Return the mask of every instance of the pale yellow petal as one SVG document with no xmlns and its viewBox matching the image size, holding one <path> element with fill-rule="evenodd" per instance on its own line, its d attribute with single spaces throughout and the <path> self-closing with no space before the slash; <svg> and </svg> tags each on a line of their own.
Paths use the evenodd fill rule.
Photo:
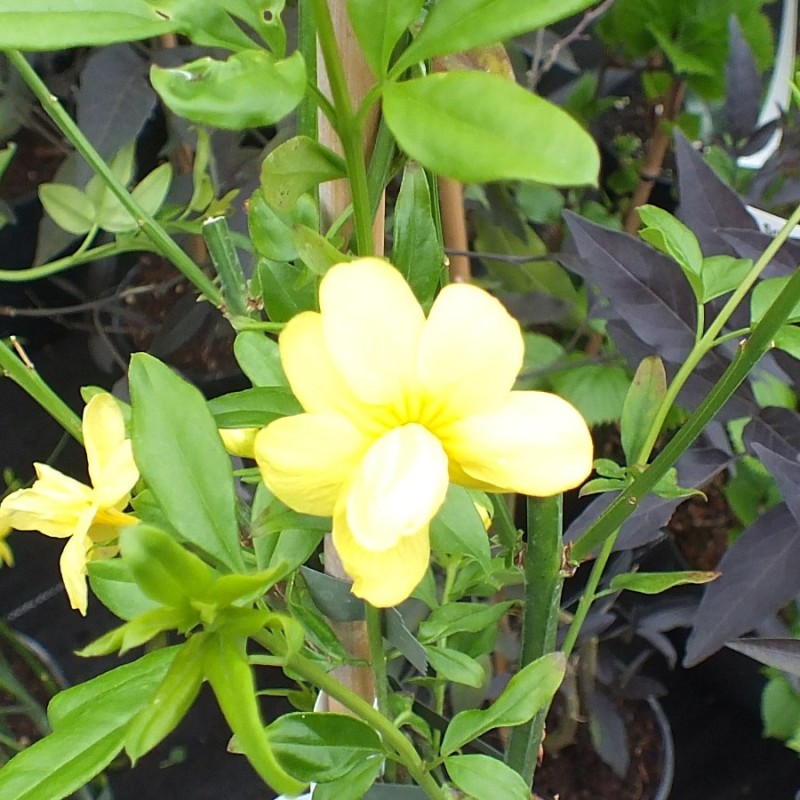
<svg viewBox="0 0 800 800">
<path fill-rule="evenodd" d="M 392 430 L 381 437 L 367 452 L 353 478 L 347 494 L 346 507 L 348 527 L 361 548 L 378 552 L 395 547 L 401 538 L 412 535 L 428 524 L 444 501 L 448 485 L 448 464 L 447 457 L 439 441 L 423 427 L 417 424 L 409 424 Z"/>
<path fill-rule="evenodd" d="M 59 538 L 71 536 L 76 529 L 82 516 L 93 505 L 94 493 L 89 487 L 71 478 L 44 464 L 34 464 L 38 478 L 30 488 L 16 491 L 3 500 L 2 507 L 5 521 L 17 530 L 36 530 L 46 535 Z"/>
<path fill-rule="evenodd" d="M 336 367 L 353 393 L 366 404 L 391 405 L 402 403 L 405 393 L 417 384 L 416 369 L 417 344 L 424 322 L 424 314 L 411 289 L 397 270 L 385 261 L 367 258 L 332 267 L 325 275 L 320 284 L 320 303 L 325 339 Z"/>
<path fill-rule="evenodd" d="M 254 458 L 254 446 L 255 438 L 261 428 L 230 428 L 228 429 L 220 429 L 219 433 L 226 451 L 231 455 L 243 458 Z"/>
<path fill-rule="evenodd" d="M 84 513 L 74 534 L 68 539 L 60 558 L 60 569 L 64 585 L 72 608 L 79 610 L 85 617 L 87 609 L 88 597 L 86 580 L 87 570 L 87 552 L 92 543 L 88 536 L 88 531 L 96 509 L 90 507 Z"/>
<path fill-rule="evenodd" d="M 579 412 L 567 402 L 555 395 L 542 392 L 512 392 L 503 406 L 497 411 L 473 416 L 451 426 L 443 442 L 447 453 L 467 475 L 500 491 L 512 491 L 537 496 L 549 496 L 580 485 L 590 473 L 593 459 L 593 446 L 589 429 Z"/>
<path fill-rule="evenodd" d="M 302 414 L 276 420 L 258 433 L 254 444 L 255 457 L 266 485 L 279 499 L 298 512 L 330 517 L 343 486 L 350 481 L 371 441 L 342 416 L 315 414 Z"/>
<path fill-rule="evenodd" d="M 347 524 L 346 514 L 342 511 L 334 516 L 333 533 L 333 542 L 345 570 L 353 580 L 352 593 L 377 607 L 389 607 L 397 605 L 410 595 L 425 575 L 429 565 L 430 549 L 427 525 L 413 535 L 401 537 L 393 548 L 377 552 L 362 548 L 355 539 Z"/>
<path fill-rule="evenodd" d="M 480 288 L 465 284 L 451 284 L 444 288 L 434 303 L 421 336 L 419 351 L 419 372 L 422 383 L 437 405 L 444 403 L 447 416 L 456 418 L 497 408 L 511 390 L 522 365 L 523 355 L 523 341 L 519 325 L 496 299 Z"/>
<path fill-rule="evenodd" d="M 93 396 L 86 405 L 83 414 L 82 428 L 90 478 L 94 487 L 102 484 L 116 457 L 115 453 L 125 438 L 124 420 L 117 404 L 113 397 L 105 392 Z"/>
<path fill-rule="evenodd" d="M 279 342 L 282 364 L 293 392 L 305 410 L 311 413 L 327 414 L 334 413 L 346 416 L 359 427 L 380 432 L 386 426 L 379 424 L 376 429 L 373 417 L 380 416 L 381 409 L 368 406 L 355 396 L 345 381 L 333 360 L 324 336 L 322 317 L 317 312 L 303 312 L 290 320 L 280 335 Z"/>
</svg>

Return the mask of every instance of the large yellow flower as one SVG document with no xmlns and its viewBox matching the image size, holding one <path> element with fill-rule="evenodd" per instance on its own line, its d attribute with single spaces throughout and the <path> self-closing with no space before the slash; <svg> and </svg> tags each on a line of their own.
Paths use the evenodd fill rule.
<svg viewBox="0 0 800 800">
<path fill-rule="evenodd" d="M 126 439 L 122 414 L 113 398 L 106 394 L 97 394 L 85 406 L 82 425 L 91 487 L 79 482 L 44 464 L 34 463 L 37 479 L 30 488 L 16 491 L 4 499 L 0 505 L 0 522 L 18 530 L 35 530 L 52 537 L 68 539 L 60 560 L 61 574 L 71 605 L 85 615 L 87 606 L 86 565 L 88 560 L 116 555 L 118 528 L 139 522 L 134 516 L 123 512 L 130 499 L 130 492 L 138 478 L 138 470 L 134 462 L 130 440 Z"/>
<path fill-rule="evenodd" d="M 511 391 L 524 357 L 520 327 L 497 300 L 479 288 L 459 283 L 443 288 L 427 318 L 403 277 L 389 263 L 376 259 L 363 259 L 330 268 L 320 284 L 320 313 L 304 312 L 290 320 L 279 339 L 282 363 L 293 390 L 306 413 L 273 421 L 255 439 L 255 453 L 264 482 L 277 497 L 298 512 L 333 517 L 333 540 L 346 572 L 354 579 L 353 592 L 376 606 L 393 606 L 408 597 L 424 575 L 429 563 L 428 524 L 443 502 L 449 481 L 482 490 L 548 496 L 580 484 L 590 472 L 593 449 L 589 431 L 581 415 L 567 402 L 549 393 Z"/>
</svg>

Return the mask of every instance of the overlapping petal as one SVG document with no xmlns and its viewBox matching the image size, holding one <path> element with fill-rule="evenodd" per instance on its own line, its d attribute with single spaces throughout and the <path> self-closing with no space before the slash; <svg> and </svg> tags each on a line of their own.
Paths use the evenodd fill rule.
<svg viewBox="0 0 800 800">
<path fill-rule="evenodd" d="M 256 460 L 265 484 L 278 498 L 297 511 L 322 516 L 331 516 L 343 486 L 350 481 L 372 441 L 344 417 L 331 414 L 302 414 L 273 421 L 256 436 L 254 448 Z"/>
<path fill-rule="evenodd" d="M 376 259 L 362 259 L 338 265 L 325 274 L 320 286 L 320 306 L 325 340 L 337 369 L 352 392 L 363 402 L 372 405 L 392 406 L 402 402 L 405 393 L 416 381 L 416 360 L 418 340 L 425 321 L 424 313 L 408 285 L 398 271 L 387 262 Z"/>
<path fill-rule="evenodd" d="M 346 512 L 342 507 L 334 517 L 333 530 L 333 542 L 345 570 L 353 580 L 352 593 L 377 607 L 389 607 L 397 605 L 408 597 L 423 578 L 428 568 L 430 556 L 430 545 L 427 525 L 414 534 L 401 537 L 393 547 L 380 551 L 367 550 L 359 545 L 348 525 Z"/>
<path fill-rule="evenodd" d="M 501 404 L 513 386 L 522 364 L 523 354 L 523 341 L 519 325 L 496 299 L 477 287 L 465 284 L 451 284 L 442 290 L 432 307 L 421 336 L 419 350 L 419 372 L 422 383 L 430 396 L 445 401 L 448 416 L 457 418 L 494 409 Z"/>
<path fill-rule="evenodd" d="M 62 552 L 60 559 L 60 569 L 64 585 L 72 608 L 78 610 L 84 615 L 86 614 L 88 599 L 86 576 L 87 553 L 92 544 L 88 534 L 96 510 L 95 506 L 89 506 L 80 518 L 72 535 L 68 540 Z"/>
<path fill-rule="evenodd" d="M 419 424 L 409 424 L 394 429 L 382 436 L 365 455 L 353 477 L 346 496 L 346 513 L 348 527 L 359 547 L 376 553 L 396 547 L 401 538 L 413 535 L 428 524 L 444 501 L 448 484 L 448 462 L 439 440 Z"/>
<path fill-rule="evenodd" d="M 465 418 L 450 427 L 443 442 L 447 453 L 467 475 L 485 484 L 493 486 L 495 491 L 511 491 L 537 496 L 549 496 L 577 486 L 586 478 L 591 470 L 593 455 L 592 439 L 586 423 L 576 409 L 558 396 L 542 392 L 510 392 L 506 401 L 498 410 Z"/>
</svg>

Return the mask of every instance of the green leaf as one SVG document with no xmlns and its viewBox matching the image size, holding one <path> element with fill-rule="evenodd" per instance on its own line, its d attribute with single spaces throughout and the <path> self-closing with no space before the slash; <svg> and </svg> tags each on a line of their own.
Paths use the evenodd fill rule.
<svg viewBox="0 0 800 800">
<path fill-rule="evenodd" d="M 800 328 L 792 325 L 785 325 L 779 330 L 774 339 L 774 346 L 790 354 L 795 358 L 800 359 Z"/>
<path fill-rule="evenodd" d="M 178 724 L 188 711 L 198 694 L 203 681 L 202 662 L 202 651 L 205 635 L 201 633 L 191 637 L 183 644 L 179 646 L 177 653 L 161 683 L 145 705 L 132 721 L 125 737 L 125 749 L 133 765 L 143 755 L 151 750 L 165 738 Z"/>
<path fill-rule="evenodd" d="M 161 165 L 151 172 L 136 186 L 132 192 L 133 197 L 149 215 L 154 216 L 164 203 L 172 180 L 172 168 L 169 162 Z M 97 223 L 104 230 L 114 233 L 119 233 L 136 230 L 139 224 L 123 206 L 118 199 L 109 192 L 105 198 L 101 207 L 98 212 Z"/>
<path fill-rule="evenodd" d="M 530 789 L 521 776 L 513 769 L 499 760 L 486 755 L 471 754 L 468 755 L 451 756 L 445 759 L 445 767 L 452 780 L 466 795 L 475 800 L 496 800 L 501 797 L 505 800 L 530 800 Z"/>
<path fill-rule="evenodd" d="M 638 210 L 641 220 L 645 226 L 639 233 L 640 237 L 677 262 L 688 277 L 692 274 L 696 277 L 700 275 L 703 264 L 703 255 L 696 237 L 689 228 L 665 210 L 651 205 L 643 205 Z"/>
<path fill-rule="evenodd" d="M 236 738 L 238 745 L 262 779 L 277 792 L 291 796 L 299 794 L 306 785 L 288 774 L 276 758 L 261 720 L 255 685 L 251 669 L 247 662 L 244 639 L 235 641 L 221 635 L 210 635 L 204 640 L 203 670 L 217 698 L 220 708 Z"/>
<path fill-rule="evenodd" d="M 113 558 L 91 561 L 87 564 L 90 584 L 93 592 L 103 604 L 119 618 L 129 621 L 148 611 L 156 609 L 161 605 L 145 594 L 136 583 L 129 564 L 122 559 Z"/>
<path fill-rule="evenodd" d="M 609 585 L 611 591 L 626 590 L 646 594 L 658 594 L 676 586 L 690 584 L 704 584 L 712 581 L 719 577 L 720 573 L 711 571 L 679 571 L 675 572 L 645 573 L 639 572 L 620 574 L 613 577 Z"/>
<path fill-rule="evenodd" d="M 53 732 L 19 753 L 0 769 L 0 797 L 18 800 L 50 800 L 65 797 L 82 787 L 103 770 L 121 750 L 129 722 L 148 701 L 165 674 L 177 652 L 177 647 L 153 652 L 134 662 L 112 670 L 94 679 L 60 693 L 51 702 L 48 710 Z"/>
<path fill-rule="evenodd" d="M 379 77 L 385 76 L 394 47 L 402 35 L 416 19 L 424 4 L 424 0 L 386 0 L 376 3 L 371 0 L 347 0 L 347 9 L 352 27 L 367 62 L 375 75 Z"/>
<path fill-rule="evenodd" d="M 661 497 L 669 499 L 674 499 L 695 496 L 706 498 L 704 493 L 698 489 L 681 487 L 678 482 L 676 469 L 672 466 L 656 484 L 651 490 L 655 494 Z"/>
<path fill-rule="evenodd" d="M 482 568 L 487 575 L 491 568 L 491 554 L 488 535 L 484 524 L 472 498 L 466 489 L 450 484 L 444 503 L 430 524 L 431 547 L 437 552 L 458 556 L 467 556 L 473 558 Z"/>
<path fill-rule="evenodd" d="M 276 757 L 283 768 L 302 782 L 325 782 L 339 779 L 351 771 L 363 761 L 382 755 L 383 751 L 380 739 L 374 730 L 365 723 L 351 716 L 337 713 L 292 713 L 283 715 L 267 727 L 266 733 Z"/>
<path fill-rule="evenodd" d="M 60 228 L 70 233 L 81 235 L 86 233 L 93 227 L 96 211 L 94 205 L 87 195 L 75 186 L 55 183 L 45 183 L 40 186 L 38 191 L 41 202 L 46 212 Z"/>
<path fill-rule="evenodd" d="M 771 677 L 764 688 L 761 699 L 761 710 L 764 727 L 764 736 L 787 740 L 800 734 L 800 696 L 785 675 L 779 674 Z"/>
<path fill-rule="evenodd" d="M 429 645 L 425 649 L 430 664 L 436 672 L 438 678 L 448 681 L 466 685 L 477 689 L 484 685 L 486 678 L 485 671 L 479 662 L 465 654 L 451 648 Z"/>
<path fill-rule="evenodd" d="M 293 240 L 299 257 L 312 273 L 320 276 L 325 274 L 329 268 L 336 264 L 351 261 L 354 257 L 344 254 L 327 239 L 314 229 L 302 224 L 294 224 L 293 229 Z"/>
<path fill-rule="evenodd" d="M 787 276 L 765 279 L 756 284 L 753 290 L 751 298 L 751 326 L 760 320 L 791 278 Z M 786 322 L 790 323 L 800 321 L 800 303 L 798 303 L 791 312 Z"/>
<path fill-rule="evenodd" d="M 529 664 L 512 677 L 501 694 L 490 707 L 484 710 L 472 709 L 458 713 L 449 724 L 442 741 L 441 754 L 446 757 L 467 743 L 494 728 L 520 725 L 532 719 L 535 714 L 547 707 L 563 678 L 566 668 L 566 661 L 563 653 L 550 653 Z"/>
<path fill-rule="evenodd" d="M 205 57 L 172 69 L 153 66 L 151 70 L 151 82 L 163 101 L 171 111 L 186 119 L 224 129 L 234 130 L 271 125 L 281 120 L 294 110 L 305 94 L 306 84 L 305 66 L 299 51 L 286 59 L 277 61 L 268 53 L 262 50 L 250 50 L 231 54 L 225 62 Z"/>
<path fill-rule="evenodd" d="M 509 601 L 485 605 L 476 603 L 460 602 L 448 603 L 434 610 L 429 617 L 420 623 L 418 633 L 419 639 L 424 642 L 434 642 L 457 632 L 477 632 L 496 625 L 514 603 Z"/>
<path fill-rule="evenodd" d="M 55 3 L 51 0 L 31 0 L 22 4 L 17 0 L 0 0 L 0 49 L 17 49 L 25 51 L 52 51 L 82 46 L 99 45 L 156 37 L 176 30 L 177 26 L 174 22 L 161 16 L 145 0 L 60 0 Z"/>
<path fill-rule="evenodd" d="M 208 408 L 214 418 L 216 425 L 221 428 L 248 427 L 263 427 L 275 419 L 300 413 L 302 408 L 288 387 L 280 386 L 262 386 L 223 395 L 208 401 Z"/>
<path fill-rule="evenodd" d="M 205 562 L 179 544 L 169 534 L 147 525 L 141 524 L 123 530 L 120 536 L 120 551 L 140 589 L 149 597 L 166 606 L 180 608 L 188 604 L 190 600 L 203 597 L 213 580 L 211 569 Z"/>
<path fill-rule="evenodd" d="M 362 798 L 369 797 L 368 791 L 380 774 L 383 764 L 383 759 L 375 757 L 364 760 L 348 773 L 335 781 L 318 784 L 314 790 L 314 800 L 362 800 Z"/>
<path fill-rule="evenodd" d="M 300 196 L 324 182 L 346 177 L 347 173 L 345 163 L 340 156 L 307 136 L 296 136 L 283 143 L 270 152 L 262 164 L 260 175 L 260 183 L 264 199 L 277 210 L 287 211 L 293 207 Z"/>
<path fill-rule="evenodd" d="M 433 220 L 431 196 L 426 173 L 417 163 L 411 162 L 406 165 L 395 207 L 392 261 L 406 279 L 420 303 L 426 308 L 430 305 L 443 274 L 444 262 L 444 252 Z"/>
<path fill-rule="evenodd" d="M 593 467 L 596 473 L 602 477 L 611 478 L 626 479 L 628 475 L 628 471 L 625 467 L 621 466 L 611 459 L 599 458 L 593 462 Z"/>
<path fill-rule="evenodd" d="M 302 311 L 315 309 L 317 301 L 316 288 L 314 281 L 302 282 L 305 276 L 303 270 L 288 263 L 260 259 L 256 267 L 259 282 L 261 286 L 265 308 L 271 321 L 285 322 Z"/>
<path fill-rule="evenodd" d="M 79 655 L 86 657 L 105 655 L 116 652 L 123 654 L 134 648 L 146 643 L 165 631 L 177 630 L 186 631 L 199 621 L 199 613 L 187 606 L 181 608 L 160 606 L 141 614 L 134 619 L 100 637 L 79 651 Z"/>
<path fill-rule="evenodd" d="M 580 498 L 592 495 L 614 491 L 622 491 L 631 483 L 630 479 L 608 478 L 597 478 L 589 481 L 580 487 L 579 496 Z"/>
<path fill-rule="evenodd" d="M 255 387 L 285 387 L 289 385 L 281 364 L 279 348 L 277 342 L 264 334 L 253 331 L 243 331 L 237 335 L 234 344 L 234 354 L 241 369 Z"/>
<path fill-rule="evenodd" d="M 465 71 L 435 74 L 385 86 L 383 107 L 384 118 L 399 144 L 408 155 L 433 172 L 465 182 L 482 182 L 511 179 L 524 179 L 559 185 L 596 185 L 599 168 L 599 156 L 595 143 L 586 131 L 564 111 L 510 81 L 487 73 Z"/>
<path fill-rule="evenodd" d="M 144 480 L 173 528 L 183 538 L 217 561 L 236 571 L 243 569 L 231 463 L 217 432 L 217 427 L 200 392 L 177 376 L 165 365 L 147 354 L 137 353 L 132 357 L 129 372 L 132 411 L 131 436 L 135 458 Z"/>
<path fill-rule="evenodd" d="M 702 291 L 700 301 L 704 303 L 731 292 L 740 286 L 753 267 L 753 262 L 749 259 L 740 259 L 725 255 L 718 255 L 704 258 L 701 269 Z"/>
<path fill-rule="evenodd" d="M 594 0 L 539 0 L 535 3 L 522 3 L 517 0 L 439 0 L 432 7 L 421 30 L 410 46 L 400 57 L 393 72 L 400 73 L 415 63 L 435 56 L 466 51 L 480 46 L 504 41 L 580 12 L 592 4 Z"/>
<path fill-rule="evenodd" d="M 620 424 L 622 445 L 628 465 L 646 462 L 650 454 L 642 451 L 651 429 L 654 419 L 667 392 L 667 381 L 665 369 L 662 360 L 657 356 L 649 356 L 641 361 L 631 383 L 622 408 Z"/>
<path fill-rule="evenodd" d="M 563 370 L 550 376 L 554 391 L 574 405 L 581 413 L 590 426 L 618 420 L 621 416 L 630 381 L 627 373 L 623 368 L 611 365 L 600 365 L 591 364 Z"/>
<path fill-rule="evenodd" d="M 294 222 L 290 214 L 280 214 L 267 203 L 260 191 L 256 191 L 251 197 L 248 207 L 248 226 L 251 239 L 258 254 L 266 258 L 276 261 L 290 261 L 296 259 L 298 255 L 294 240 L 293 226 Z M 262 285 L 263 294 L 267 295 L 267 288 Z"/>
</svg>

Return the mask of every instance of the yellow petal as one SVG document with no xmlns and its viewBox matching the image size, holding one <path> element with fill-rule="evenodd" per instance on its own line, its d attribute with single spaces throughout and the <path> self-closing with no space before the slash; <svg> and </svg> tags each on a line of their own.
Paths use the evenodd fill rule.
<svg viewBox="0 0 800 800">
<path fill-rule="evenodd" d="M 87 551 L 92 544 L 87 534 L 96 509 L 90 506 L 82 516 L 77 528 L 66 544 L 60 558 L 60 568 L 63 582 L 72 608 L 79 610 L 82 615 L 86 615 L 88 599 L 86 580 Z"/>
<path fill-rule="evenodd" d="M 423 385 L 435 401 L 445 403 L 448 416 L 457 418 L 498 408 L 511 390 L 522 365 L 523 341 L 519 325 L 498 301 L 482 289 L 468 284 L 451 284 L 444 288 L 435 301 L 421 335 L 419 351 L 419 374 Z"/>
<path fill-rule="evenodd" d="M 320 284 L 320 303 L 325 339 L 336 367 L 354 394 L 367 404 L 388 405 L 401 403 L 407 390 L 416 386 L 416 359 L 418 339 L 424 323 L 424 314 L 407 283 L 396 269 L 386 262 L 371 257 L 332 267 L 325 275 Z"/>
<path fill-rule="evenodd" d="M 255 457 L 266 485 L 278 498 L 298 512 L 331 517 L 342 488 L 351 478 L 371 442 L 345 418 L 340 416 L 316 414 L 301 414 L 296 416 L 281 418 L 271 423 L 255 437 Z"/>
<path fill-rule="evenodd" d="M 372 417 L 380 414 L 381 409 L 367 406 L 355 396 L 345 381 L 334 362 L 324 336 L 322 317 L 316 312 L 303 312 L 290 320 L 280 335 L 279 342 L 282 364 L 293 392 L 305 410 L 311 413 L 328 414 L 332 413 L 344 415 L 359 427 L 375 431 L 377 436 L 387 425 L 374 426 Z"/>
<path fill-rule="evenodd" d="M 254 447 L 255 437 L 261 428 L 232 428 L 228 429 L 220 429 L 219 433 L 227 452 L 232 455 L 244 458 L 254 458 Z"/>
<path fill-rule="evenodd" d="M 130 440 L 126 440 L 123 416 L 115 400 L 111 395 L 103 393 L 93 396 L 84 409 L 83 422 L 84 443 L 87 455 L 89 474 L 100 504 L 109 506 L 114 505 L 127 496 L 138 479 L 138 470 L 134 462 Z"/>
<path fill-rule="evenodd" d="M 427 525 L 444 501 L 449 481 L 447 457 L 439 441 L 423 427 L 417 424 L 409 424 L 392 430 L 381 437 L 368 451 L 354 476 L 347 493 L 346 508 L 348 527 L 361 548 L 378 552 L 395 547 L 401 538 L 412 535 Z"/>
<path fill-rule="evenodd" d="M 94 493 L 90 488 L 44 464 L 34 464 L 38 478 L 30 488 L 16 491 L 3 500 L 2 507 L 5 519 L 10 525 L 19 530 L 37 530 L 46 535 L 61 538 L 71 536 L 76 529 L 83 514 L 93 505 Z"/>
<path fill-rule="evenodd" d="M 531 392 L 511 392 L 504 405 L 497 411 L 469 417 L 451 426 L 443 443 L 448 454 L 468 476 L 495 487 L 495 491 L 512 491 L 537 496 L 549 496 L 580 485 L 590 472 L 593 458 L 593 446 L 590 433 L 583 418 L 573 406 L 554 394 Z"/>
<path fill-rule="evenodd" d="M 353 580 L 352 593 L 377 607 L 390 607 L 398 604 L 409 596 L 423 578 L 428 568 L 430 557 L 429 535 L 427 525 L 413 535 L 401 537 L 394 547 L 378 552 L 362 548 L 355 539 L 347 524 L 346 514 L 343 510 L 335 515 L 333 526 L 333 542 L 345 570 Z"/>
</svg>

